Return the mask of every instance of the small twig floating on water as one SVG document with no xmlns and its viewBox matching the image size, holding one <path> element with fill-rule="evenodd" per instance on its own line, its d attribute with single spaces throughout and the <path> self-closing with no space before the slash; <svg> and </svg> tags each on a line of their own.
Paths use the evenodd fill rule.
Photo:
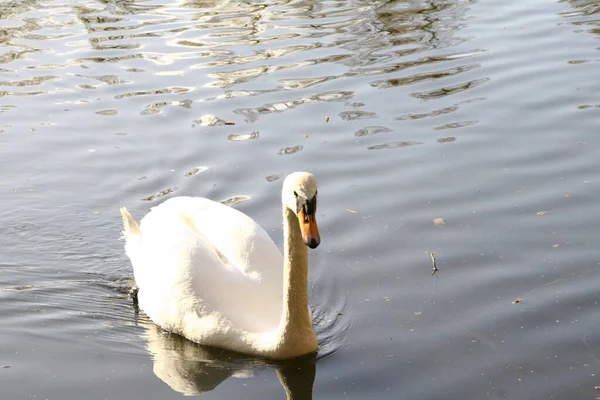
<svg viewBox="0 0 600 400">
<path fill-rule="evenodd" d="M 430 253 L 431 258 L 433 267 L 432 274 L 432 276 L 436 274 L 436 273 L 439 269 L 437 267 L 435 258 L 433 253 Z"/>
</svg>

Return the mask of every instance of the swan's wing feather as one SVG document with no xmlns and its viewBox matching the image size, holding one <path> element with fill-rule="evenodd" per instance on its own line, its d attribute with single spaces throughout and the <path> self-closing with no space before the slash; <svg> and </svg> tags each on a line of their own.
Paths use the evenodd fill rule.
<svg viewBox="0 0 600 400">
<path fill-rule="evenodd" d="M 217 254 L 223 257 L 245 274 L 260 280 L 265 279 L 269 280 L 273 274 L 281 277 L 282 273 L 283 258 L 278 248 L 263 228 L 247 215 L 226 205 L 208 199 L 196 197 L 177 197 L 169 200 L 156 207 L 141 221 L 143 230 L 144 224 L 148 224 L 150 217 L 161 220 L 177 218 L 214 247 Z"/>
<path fill-rule="evenodd" d="M 257 223 L 244 214 L 220 203 L 201 198 L 179 197 L 171 199 L 156 207 L 141 221 L 140 228 L 142 235 L 141 248 L 133 254 L 129 254 L 133 264 L 137 284 L 140 288 L 140 305 L 155 322 L 168 321 L 164 325 L 180 326 L 180 320 L 191 313 L 219 318 L 224 317 L 235 326 L 251 330 L 277 327 L 281 313 L 282 301 L 282 255 L 268 235 Z M 154 298 L 148 300 L 145 293 L 151 293 Z M 136 254 L 144 260 L 135 260 Z"/>
</svg>

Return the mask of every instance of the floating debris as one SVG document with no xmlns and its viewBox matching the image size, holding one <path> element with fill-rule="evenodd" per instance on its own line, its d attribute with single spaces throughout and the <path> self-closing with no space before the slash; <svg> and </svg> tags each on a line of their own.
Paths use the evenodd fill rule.
<svg viewBox="0 0 600 400">
<path fill-rule="evenodd" d="M 432 276 L 436 274 L 436 273 L 439 269 L 437 268 L 436 261 L 435 257 L 433 253 L 430 253 L 430 255 L 432 262 Z"/>
<path fill-rule="evenodd" d="M 438 217 L 437 218 L 433 218 L 433 224 L 436 226 L 441 226 L 445 225 L 445 221 L 444 218 Z"/>
<path fill-rule="evenodd" d="M 538 216 L 542 216 L 548 214 L 548 212 L 546 211 L 541 211 L 537 213 Z"/>
<path fill-rule="evenodd" d="M 345 211 L 347 211 L 351 213 L 355 214 L 358 213 L 354 210 L 350 209 L 345 209 Z"/>
</svg>

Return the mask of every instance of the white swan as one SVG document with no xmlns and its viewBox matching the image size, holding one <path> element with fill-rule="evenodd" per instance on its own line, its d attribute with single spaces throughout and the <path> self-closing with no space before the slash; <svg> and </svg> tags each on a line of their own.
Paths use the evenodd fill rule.
<svg viewBox="0 0 600 400">
<path fill-rule="evenodd" d="M 248 216 L 230 207 L 204 198 L 184 197 L 173 198 L 152 209 L 142 220 L 140 227 L 126 209 L 121 209 L 124 224 L 125 250 L 132 263 L 138 292 L 139 307 L 159 326 L 198 343 L 271 359 L 288 359 L 317 351 L 317 341 L 308 304 L 307 282 L 308 270 L 307 246 L 315 249 L 321 242 L 316 222 L 317 186 L 315 178 L 309 173 L 297 172 L 289 175 L 284 181 L 282 193 L 284 233 L 284 252 L 283 256 L 265 231 Z"/>
</svg>

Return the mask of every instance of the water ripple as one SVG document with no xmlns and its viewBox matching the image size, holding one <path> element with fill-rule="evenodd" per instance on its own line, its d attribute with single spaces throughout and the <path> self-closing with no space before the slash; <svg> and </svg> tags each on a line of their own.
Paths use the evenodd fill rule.
<svg viewBox="0 0 600 400">
<path fill-rule="evenodd" d="M 366 149 L 371 150 L 392 149 L 398 148 L 402 148 L 417 145 L 423 144 L 423 142 L 413 141 L 397 141 L 395 142 L 390 142 L 378 145 L 370 146 Z"/>
<path fill-rule="evenodd" d="M 490 79 L 487 78 L 482 79 L 474 80 L 455 85 L 448 86 L 433 90 L 430 91 L 418 92 L 411 94 L 415 97 L 421 100 L 429 100 L 438 99 L 446 96 L 451 95 L 462 92 L 469 89 L 474 88 L 485 83 Z"/>
<path fill-rule="evenodd" d="M 147 320 L 134 313 L 124 293 L 133 275 L 118 238 L 121 228 L 118 207 L 126 205 L 137 217 L 172 195 L 191 195 L 217 199 L 248 212 L 281 244 L 280 193 L 283 178 L 293 170 L 312 170 L 322 184 L 319 215 L 324 245 L 311 254 L 310 298 L 321 349 L 318 365 L 317 391 L 324 397 L 480 398 L 489 393 L 505 396 L 494 379 L 521 361 L 521 355 L 504 355 L 508 343 L 524 353 L 523 337 L 502 335 L 520 322 L 506 299 L 543 275 L 560 275 L 555 261 L 568 256 L 569 270 L 590 261 L 574 250 L 578 230 L 593 232 L 593 185 L 594 143 L 577 132 L 594 132 L 598 111 L 593 68 L 597 65 L 597 39 L 598 7 L 588 0 L 493 3 L 480 0 L 343 1 L 235 0 L 17 0 L 0 2 L 0 93 L 2 182 L 0 238 L 3 242 L 0 296 L 7 305 L 0 321 L 15 373 L 2 389 L 6 398 L 79 396 L 82 386 L 104 398 L 122 398 L 129 382 L 141 382 L 134 390 L 169 397 L 169 389 L 154 378 L 148 356 L 157 358 L 156 343 L 162 351 L 159 377 L 199 378 L 207 369 L 218 375 L 226 367 L 221 357 L 209 358 L 210 368 L 191 361 L 199 346 L 168 337 L 150 324 L 147 346 L 139 337 Z M 218 388 L 220 398 L 276 398 L 260 369 L 253 370 L 260 377 Z M 547 335 L 577 342 L 575 335 L 557 335 L 539 309 L 555 303 L 538 299 L 535 314 Z M 568 192 L 583 214 L 572 219 L 547 197 L 564 199 Z M 431 280 L 429 259 L 422 251 L 439 248 L 440 274 Z M 502 351 L 503 357 L 491 359 L 494 371 L 484 371 L 489 349 Z M 559 40 L 558 30 L 580 37 L 578 44 Z M 431 227 L 434 217 L 444 217 L 444 228 Z M 52 371 L 57 380 L 31 379 Z M 534 212 L 549 209 L 549 216 L 537 217 Z M 574 305 L 562 315 L 578 315 Z M 532 379 L 538 392 L 546 383 Z"/>
</svg>

